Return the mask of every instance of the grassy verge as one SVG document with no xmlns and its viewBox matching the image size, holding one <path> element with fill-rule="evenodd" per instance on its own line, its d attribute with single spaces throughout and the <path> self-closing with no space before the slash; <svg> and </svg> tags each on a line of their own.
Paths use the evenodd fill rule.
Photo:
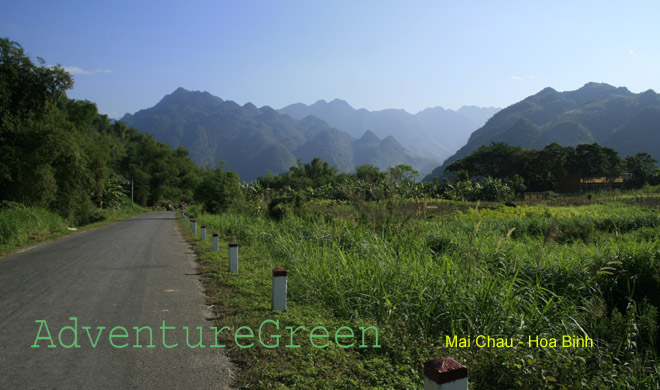
<svg viewBox="0 0 660 390">
<path fill-rule="evenodd" d="M 189 226 L 179 219 L 184 235 L 198 253 L 209 301 L 218 314 L 217 327 L 230 326 L 233 332 L 220 334 L 220 343 L 227 346 L 227 351 L 240 370 L 234 385 L 240 388 L 274 388 L 283 386 L 295 389 L 306 389 L 313 388 L 326 389 L 371 387 L 392 388 L 403 383 L 409 388 L 416 388 L 417 384 L 410 381 L 409 371 L 397 377 L 399 370 L 410 371 L 410 367 L 393 362 L 388 356 L 389 337 L 386 330 L 379 328 L 378 343 L 382 348 L 371 348 L 376 342 L 373 330 L 365 333 L 365 348 L 360 348 L 362 341 L 359 326 L 366 328 L 373 325 L 365 321 L 337 318 L 331 309 L 320 302 L 301 304 L 290 297 L 287 312 L 271 311 L 271 272 L 278 264 L 277 260 L 263 254 L 261 245 L 234 233 L 241 229 L 255 229 L 257 225 L 246 226 L 238 215 L 205 215 L 200 219 L 208 228 L 208 241 L 199 241 L 199 232 L 194 236 L 190 231 Z M 251 349 L 238 347 L 233 337 L 235 330 L 245 325 L 256 332 L 265 320 L 278 321 L 279 331 L 272 322 L 264 326 L 264 343 L 272 346 L 279 342 L 279 347 L 267 348 L 257 341 Z M 238 274 L 229 274 L 227 244 L 240 237 Z M 339 337 L 343 345 L 356 344 L 350 348 L 340 348 L 333 338 L 340 327 L 350 327 L 357 336 L 352 341 Z M 316 346 L 321 346 L 327 343 L 328 347 L 318 348 L 309 341 L 310 331 L 317 326 L 328 330 L 329 339 L 315 339 Z M 221 231 L 220 252 L 211 251 L 211 231 Z M 296 331 L 292 337 L 286 326 L 296 329 L 301 326 L 305 328 Z M 350 334 L 344 328 L 339 334 Z M 282 335 L 278 340 L 270 336 Z"/>
<path fill-rule="evenodd" d="M 60 216 L 46 209 L 37 207 L 28 207 L 16 204 L 0 209 L 0 255 L 31 244 L 59 237 L 73 232 L 103 225 L 142 213 L 147 210 L 135 204 L 128 203 L 116 208 L 98 211 L 98 221 L 85 225 L 76 227 L 75 230 L 70 230 L 70 226 L 67 221 Z"/>
<path fill-rule="evenodd" d="M 222 335 L 230 355 L 243 368 L 235 384 L 245 388 L 421 388 L 423 361 L 449 355 L 468 366 L 472 389 L 587 388 L 655 389 L 659 386 L 660 366 L 658 359 L 660 313 L 660 221 L 652 202 L 627 203 L 622 200 L 603 200 L 581 206 L 547 206 L 504 207 L 493 204 L 483 208 L 451 203 L 401 205 L 347 205 L 311 204 L 276 223 L 260 213 L 230 212 L 220 215 L 198 215 L 199 224 L 207 225 L 209 240 L 202 242 L 186 228 L 182 229 L 199 254 L 210 300 L 220 315 L 217 325 L 258 329 L 265 319 L 280 320 L 280 328 L 306 326 L 307 333 L 296 334 L 300 348 L 236 347 L 231 334 Z M 331 335 L 340 327 L 377 326 L 381 348 L 341 348 Z M 278 265 L 289 270 L 289 310 L 280 314 L 270 311 L 271 270 Z M 315 325 L 330 329 L 329 347 L 321 349 L 304 342 Z M 240 268 L 237 276 L 227 273 L 227 243 L 232 240 L 240 243 Z M 512 345 L 479 347 L 477 336 L 491 337 Z M 221 252 L 211 252 L 210 235 L 214 230 L 221 234 Z M 563 346 L 564 338 L 592 340 L 591 344 Z M 541 346 L 529 341 L 539 339 Z"/>
</svg>

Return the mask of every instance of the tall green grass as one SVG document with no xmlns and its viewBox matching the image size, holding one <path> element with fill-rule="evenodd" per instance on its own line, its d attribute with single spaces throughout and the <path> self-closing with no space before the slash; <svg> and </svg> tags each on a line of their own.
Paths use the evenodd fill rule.
<svg viewBox="0 0 660 390">
<path fill-rule="evenodd" d="M 66 231 L 67 225 L 63 218 L 56 214 L 45 209 L 37 207 L 25 207 L 21 205 L 17 205 L 13 207 L 0 209 L 0 246 L 12 247 L 24 244 L 30 240 L 58 232 Z"/>
<path fill-rule="evenodd" d="M 5 202 L 0 202 L 0 250 L 8 250 L 48 236 L 69 233 L 67 227 L 72 226 L 70 222 L 53 212 L 39 207 L 30 207 L 14 202 Z M 80 227 L 89 227 L 125 218 L 142 213 L 147 210 L 136 204 L 130 203 L 129 199 L 124 196 L 120 206 L 101 210 L 97 208 L 93 210 L 94 217 L 90 219 L 89 223 Z"/>
<path fill-rule="evenodd" d="M 462 361 L 472 370 L 470 380 L 474 389 L 533 388 L 619 388 L 623 389 L 658 388 L 660 369 L 657 358 L 660 345 L 660 220 L 653 210 L 613 202 L 579 207 L 532 207 L 476 209 L 419 218 L 397 218 L 385 207 L 369 206 L 368 216 L 343 212 L 344 218 L 303 211 L 277 222 L 259 214 L 227 213 L 220 215 L 201 215 L 198 219 L 229 241 L 235 240 L 259 255 L 249 260 L 265 270 L 281 265 L 289 271 L 289 292 L 292 305 L 322 305 L 337 318 L 376 325 L 388 335 L 386 349 L 391 359 L 416 362 L 449 354 Z M 593 348 L 530 348 L 516 344 L 512 349 L 452 349 L 445 346 L 446 335 L 463 337 L 485 335 L 527 342 L 529 337 L 589 336 L 595 343 Z M 409 376 L 421 376 L 421 371 L 412 369 Z"/>
</svg>

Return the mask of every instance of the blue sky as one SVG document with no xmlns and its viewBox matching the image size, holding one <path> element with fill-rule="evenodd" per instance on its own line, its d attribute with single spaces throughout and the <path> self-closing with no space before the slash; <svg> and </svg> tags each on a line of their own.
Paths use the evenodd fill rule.
<svg viewBox="0 0 660 390">
<path fill-rule="evenodd" d="M 412 113 L 434 105 L 456 110 L 463 105 L 506 107 L 548 86 L 561 90 L 575 90 L 591 80 L 629 88 L 632 92 L 660 91 L 660 1 L 431 1 L 209 1 L 22 1 L 0 3 L 0 36 L 19 42 L 30 55 L 43 57 L 47 64 L 60 64 L 74 74 L 75 86 L 67 95 L 96 102 L 100 111 L 116 118 L 151 106 L 180 86 L 192 90 L 204 90 L 227 100 L 277 108 L 296 102 L 310 104 L 319 99 L 346 99 L 353 107 L 369 109 L 402 108 Z"/>
</svg>

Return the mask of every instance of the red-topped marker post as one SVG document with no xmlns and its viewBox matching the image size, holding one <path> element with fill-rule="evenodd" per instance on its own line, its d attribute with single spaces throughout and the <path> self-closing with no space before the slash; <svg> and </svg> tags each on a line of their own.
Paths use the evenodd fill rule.
<svg viewBox="0 0 660 390">
<path fill-rule="evenodd" d="M 273 269 L 272 274 L 272 310 L 282 311 L 286 311 L 287 301 L 287 271 L 280 267 Z"/>
<path fill-rule="evenodd" d="M 205 241 L 206 237 L 206 227 L 207 226 L 203 225 L 201 227 L 201 240 L 204 241 Z"/>
<path fill-rule="evenodd" d="M 468 390 L 468 371 L 466 367 L 449 357 L 436 359 L 425 362 L 424 367 L 424 390 Z"/>
<path fill-rule="evenodd" d="M 195 234 L 197 229 L 197 221 L 195 219 L 191 219 L 190 222 L 190 227 L 193 234 Z"/>
<path fill-rule="evenodd" d="M 234 242 L 228 244 L 229 250 L 229 269 L 231 273 L 237 273 L 238 271 L 238 244 Z"/>
<path fill-rule="evenodd" d="M 215 232 L 212 235 L 213 244 L 212 249 L 214 251 L 218 251 L 219 249 L 219 234 Z"/>
</svg>

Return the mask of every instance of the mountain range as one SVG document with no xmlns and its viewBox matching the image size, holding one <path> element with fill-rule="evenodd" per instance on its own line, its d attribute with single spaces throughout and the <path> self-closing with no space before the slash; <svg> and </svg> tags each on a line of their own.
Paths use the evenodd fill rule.
<svg viewBox="0 0 660 390">
<path fill-rule="evenodd" d="M 445 109 L 441 107 L 428 108 L 415 114 L 411 114 L 401 109 L 391 109 L 376 111 L 369 111 L 365 109 L 355 109 L 345 101 L 338 99 L 328 102 L 320 100 L 311 105 L 297 103 L 281 108 L 279 112 L 300 120 L 311 115 L 321 119 L 331 126 L 344 131 L 357 138 L 361 136 L 366 130 L 370 130 L 377 136 L 381 138 L 392 136 L 404 147 L 414 153 L 442 162 L 465 144 L 472 132 L 482 126 L 486 120 L 499 111 L 499 108 L 486 108 L 471 106 L 465 106 L 456 111 Z"/>
<path fill-rule="evenodd" d="M 623 87 L 615 87 L 607 84 L 591 82 L 574 91 L 560 92 L 548 87 L 535 94 L 498 112 L 470 136 L 468 142 L 424 179 L 431 180 L 435 177 L 442 177 L 446 166 L 476 150 L 481 146 L 496 142 L 502 142 L 523 147 L 541 148 L 555 141 L 564 146 L 595 142 L 616 149 L 622 157 L 642 152 L 649 152 L 655 159 L 660 160 L 660 95 L 651 90 L 636 94 Z"/>
<path fill-rule="evenodd" d="M 158 141 L 166 143 L 175 148 L 181 146 L 188 150 L 193 161 L 200 165 L 217 166 L 223 163 L 225 168 L 238 172 L 243 180 L 251 181 L 270 172 L 275 175 L 286 171 L 300 159 L 307 163 L 315 157 L 320 157 L 343 172 L 352 172 L 357 165 L 370 164 L 382 169 L 400 164 L 411 165 L 423 175 L 438 165 L 436 160 L 420 156 L 407 150 L 392 135 L 380 139 L 374 132 L 364 131 L 357 137 L 332 127 L 322 120 L 314 116 L 307 116 L 299 120 L 266 106 L 259 108 L 250 103 L 241 106 L 237 103 L 214 96 L 207 92 L 189 91 L 183 88 L 179 88 L 171 94 L 167 95 L 153 107 L 123 116 L 121 121 L 140 130 L 153 134 Z"/>
</svg>

